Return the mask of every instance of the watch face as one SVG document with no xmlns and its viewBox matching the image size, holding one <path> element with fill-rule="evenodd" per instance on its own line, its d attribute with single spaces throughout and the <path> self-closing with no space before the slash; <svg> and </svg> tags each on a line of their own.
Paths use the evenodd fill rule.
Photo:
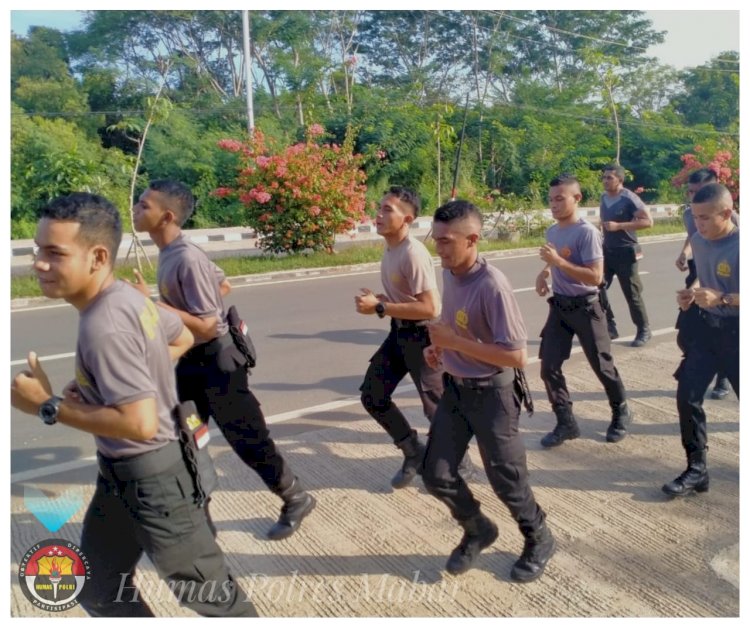
<svg viewBox="0 0 750 628">
<path fill-rule="evenodd" d="M 57 403 L 53 401 L 48 400 L 41 405 L 39 409 L 39 416 L 45 423 L 50 425 L 55 424 L 57 420 L 58 409 L 59 405 L 59 400 Z"/>
</svg>

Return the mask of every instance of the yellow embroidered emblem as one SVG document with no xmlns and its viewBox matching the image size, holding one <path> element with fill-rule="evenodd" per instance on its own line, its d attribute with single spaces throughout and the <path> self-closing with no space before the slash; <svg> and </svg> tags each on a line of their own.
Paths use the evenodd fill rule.
<svg viewBox="0 0 750 628">
<path fill-rule="evenodd" d="M 202 422 L 195 414 L 191 414 L 186 420 L 186 423 L 192 432 L 193 431 L 201 426 Z"/>
<path fill-rule="evenodd" d="M 722 277 L 727 278 L 731 276 L 731 268 L 729 263 L 725 261 L 721 261 L 717 266 L 716 271 L 718 276 Z"/>
<path fill-rule="evenodd" d="M 469 317 L 465 310 L 462 309 L 457 311 L 455 317 L 455 321 L 456 325 L 462 329 L 467 329 L 469 321 Z"/>
<path fill-rule="evenodd" d="M 149 339 L 154 340 L 156 333 L 156 328 L 159 322 L 159 315 L 156 306 L 150 299 L 145 299 L 145 305 L 139 316 L 142 327 Z"/>
<path fill-rule="evenodd" d="M 572 253 L 571 249 L 566 246 L 562 248 L 560 252 L 560 256 L 566 259 L 570 257 Z"/>
<path fill-rule="evenodd" d="M 395 285 L 399 284 L 402 280 L 401 275 L 396 272 L 395 272 L 391 274 L 390 278 L 391 282 Z"/>
<path fill-rule="evenodd" d="M 91 385 L 84 373 L 81 371 L 79 367 L 76 367 L 75 375 L 75 379 L 77 384 L 79 388 L 86 387 L 91 387 Z"/>
</svg>

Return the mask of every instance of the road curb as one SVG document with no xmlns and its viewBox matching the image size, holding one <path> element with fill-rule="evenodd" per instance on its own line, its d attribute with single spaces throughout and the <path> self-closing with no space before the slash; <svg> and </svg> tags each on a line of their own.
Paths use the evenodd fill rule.
<svg viewBox="0 0 750 628">
<path fill-rule="evenodd" d="M 302 278 L 361 272 L 380 268 L 380 262 L 359 264 L 313 268 L 304 268 L 292 270 L 233 276 L 228 278 L 233 286 L 257 284 L 278 281 L 285 281 Z M 9 302 L 11 311 L 25 309 L 40 306 L 52 306 L 64 304 L 62 300 L 41 296 L 13 299 Z M 506 257 L 531 255 L 537 252 L 537 247 L 521 248 L 490 251 L 483 254 L 486 259 L 491 260 L 500 259 Z M 643 245 L 652 242 L 675 240 L 684 240 L 684 234 L 665 234 L 645 237 L 639 240 Z M 433 260 L 437 262 L 436 256 Z"/>
</svg>

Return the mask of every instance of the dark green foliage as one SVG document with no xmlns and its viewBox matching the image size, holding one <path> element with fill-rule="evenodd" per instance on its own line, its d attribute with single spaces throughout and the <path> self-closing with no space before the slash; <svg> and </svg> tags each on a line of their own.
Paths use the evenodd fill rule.
<svg viewBox="0 0 750 628">
<path fill-rule="evenodd" d="M 596 203 L 601 190 L 598 170 L 616 156 L 616 112 L 620 134 L 620 160 L 630 174 L 628 188 L 642 188 L 646 202 L 674 201 L 681 193 L 668 183 L 682 166 L 680 156 L 709 141 L 739 141 L 739 54 L 728 51 L 702 66 L 681 72 L 655 63 L 644 50 L 663 39 L 641 10 L 463 11 L 250 11 L 255 124 L 268 138 L 286 145 L 300 141 L 307 126 L 318 122 L 328 131 L 327 141 L 342 143 L 347 128 L 355 129 L 355 150 L 363 155 L 368 184 L 368 211 L 389 184 L 409 185 L 419 190 L 427 213 L 449 196 L 467 92 L 470 104 L 458 173 L 458 193 L 489 209 L 502 205 L 546 205 L 546 182 L 561 171 L 574 172 L 582 182 L 585 203 Z M 87 188 L 113 197 L 126 212 L 131 171 L 148 116 L 149 102 L 159 90 L 171 109 L 150 126 L 138 174 L 139 188 L 152 178 L 177 178 L 191 186 L 199 202 L 190 226 L 238 225 L 242 207 L 211 192 L 231 183 L 236 163 L 216 143 L 223 138 L 247 138 L 241 11 L 181 10 L 86 10 L 83 29 L 69 34 L 37 26 L 26 37 L 11 38 L 11 218 L 13 235 L 28 234 L 37 205 L 63 192 Z"/>
</svg>

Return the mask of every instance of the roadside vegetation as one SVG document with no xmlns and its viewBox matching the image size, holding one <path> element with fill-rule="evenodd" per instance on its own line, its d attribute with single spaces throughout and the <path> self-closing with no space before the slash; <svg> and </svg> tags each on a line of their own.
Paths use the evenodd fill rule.
<svg viewBox="0 0 750 628">
<path fill-rule="evenodd" d="M 315 268 L 348 266 L 379 262 L 382 257 L 383 248 L 381 243 L 354 243 L 331 254 L 324 252 L 318 252 L 307 254 L 230 257 L 213 260 L 230 277 Z M 541 246 L 544 242 L 542 230 L 514 241 L 504 240 L 481 240 L 480 251 L 484 252 L 535 247 Z M 38 283 L 33 275 L 11 277 L 11 299 L 41 296 Z M 685 232 L 680 218 L 659 220 L 651 229 L 640 231 L 639 236 L 675 234 Z M 115 273 L 118 278 L 134 279 L 133 263 L 117 265 Z M 146 264 L 143 268 L 143 274 L 148 284 L 155 284 L 157 271 Z M 426 242 L 428 250 L 435 256 L 434 242 L 430 239 Z"/>
</svg>

